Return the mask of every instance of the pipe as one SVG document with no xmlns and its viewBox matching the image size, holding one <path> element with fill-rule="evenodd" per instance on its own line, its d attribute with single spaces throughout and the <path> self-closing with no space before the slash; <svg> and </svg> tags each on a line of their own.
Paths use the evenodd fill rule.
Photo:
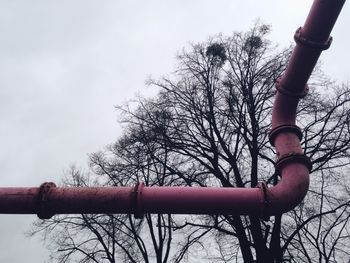
<svg viewBox="0 0 350 263">
<path fill-rule="evenodd" d="M 307 94 L 308 90 L 307 82 L 322 51 L 328 49 L 332 41 L 330 33 L 341 10 L 346 0 L 315 0 L 313 4 L 303 27 L 299 28 L 296 32 L 294 37 L 296 44 L 283 76 L 277 80 L 276 85 L 277 92 L 275 98 L 272 115 L 272 129 L 269 135 L 270 142 L 276 148 L 277 158 L 276 166 L 281 172 L 281 181 L 274 187 L 269 190 L 267 194 L 267 198 L 270 202 L 265 213 L 272 214 L 279 210 L 284 211 L 290 210 L 295 206 L 302 201 L 307 192 L 309 183 L 309 173 L 312 169 L 310 160 L 304 155 L 300 143 L 302 137 L 302 133 L 298 126 L 295 125 L 297 107 L 299 100 Z"/>
<path fill-rule="evenodd" d="M 277 215 L 289 211 L 302 201 L 308 190 L 311 162 L 303 153 L 300 142 L 302 134 L 299 128 L 295 125 L 296 109 L 299 99 L 305 95 L 307 91 L 306 83 L 322 51 L 328 48 L 331 42 L 329 35 L 340 12 L 345 0 L 315 0 L 303 27 L 297 30 L 295 37 L 296 44 L 286 70 L 282 77 L 276 83 L 277 92 L 273 108 L 272 119 L 272 129 L 269 136 L 271 144 L 275 146 L 277 154 L 276 168 L 281 172 L 281 180 L 276 186 L 269 188 L 263 183 L 257 188 L 223 188 L 189 187 L 144 187 L 142 183 L 132 187 L 103 187 L 79 188 L 57 187 L 52 183 L 44 183 L 38 188 L 0 188 L 0 213 L 7 214 L 37 214 L 41 219 L 49 218 L 55 214 L 106 213 L 132 213 L 141 218 L 144 213 L 189 214 L 217 214 L 256 215 L 265 218 L 271 215 Z"/>
<path fill-rule="evenodd" d="M 266 193 L 260 188 L 231 188 L 209 187 L 146 187 L 142 184 L 132 187 L 57 187 L 52 183 L 44 183 L 40 187 L 26 188 L 0 188 L 0 214 L 36 214 L 43 219 L 49 218 L 56 214 L 107 213 L 105 214 L 132 213 L 139 219 L 144 213 L 163 214 L 231 214 L 265 216 L 266 212 L 264 211 L 265 205 L 269 201 L 269 208 L 273 202 L 280 202 L 269 211 L 269 215 L 281 213 L 283 199 L 293 207 L 297 202 L 289 198 L 298 181 L 294 175 L 289 178 L 284 178 L 279 185 L 270 189 L 266 189 L 270 196 L 271 200 L 267 200 Z M 289 191 L 285 191 L 286 186 L 292 186 Z M 279 198 L 280 194 L 285 198 Z M 273 190 L 273 194 L 269 193 Z"/>
<path fill-rule="evenodd" d="M 132 213 L 139 218 L 145 213 L 165 214 L 235 214 L 238 212 L 242 214 L 260 214 L 260 205 L 263 201 L 261 192 L 259 188 L 247 189 L 214 188 L 198 187 L 146 187 L 142 184 L 139 184 L 135 187 L 57 187 L 52 183 L 44 183 L 38 188 L 0 188 L 0 213 L 7 214 L 37 214 L 41 218 L 49 218 L 55 214 L 106 213 Z"/>
</svg>

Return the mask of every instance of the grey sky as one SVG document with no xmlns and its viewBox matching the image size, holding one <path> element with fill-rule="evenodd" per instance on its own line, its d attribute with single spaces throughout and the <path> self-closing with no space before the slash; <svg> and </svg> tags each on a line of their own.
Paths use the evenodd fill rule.
<svg viewBox="0 0 350 263">
<path fill-rule="evenodd" d="M 208 36 L 219 33 L 229 35 L 232 31 L 248 29 L 259 16 L 262 21 L 272 25 L 272 39 L 284 47 L 292 42 L 292 37 L 297 27 L 303 24 L 312 0 L 269 0 L 163 1 L 159 0 L 143 1 L 34 1 L 6 0 L 0 2 L 0 142 L 1 186 L 38 186 L 45 181 L 59 182 L 65 169 L 74 162 L 81 167 L 86 166 L 87 154 L 101 149 L 121 135 L 114 106 L 133 97 L 135 93 L 150 95 L 156 92 L 150 88 L 145 88 L 144 81 L 151 75 L 156 78 L 172 71 L 175 60 L 175 54 L 190 42 L 204 41 Z M 38 239 L 26 239 L 23 234 L 29 227 L 35 216 L 11 215 L 0 215 L 0 262 L 44 262 L 48 254 Z M 349 35 L 350 15 L 349 8 L 346 4 L 333 32 L 334 42 L 330 50 L 322 54 L 323 68 L 326 73 L 342 82 L 347 82 L 350 76 L 348 47 L 350 43 Z"/>
</svg>

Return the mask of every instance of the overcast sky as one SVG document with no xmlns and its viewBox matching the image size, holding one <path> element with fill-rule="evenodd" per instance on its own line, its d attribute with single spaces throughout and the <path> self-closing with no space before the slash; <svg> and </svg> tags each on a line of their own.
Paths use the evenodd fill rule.
<svg viewBox="0 0 350 263">
<path fill-rule="evenodd" d="M 148 95 L 155 94 L 155 90 L 145 87 L 144 83 L 151 74 L 155 79 L 172 71 L 176 53 L 191 42 L 205 41 L 210 35 L 221 33 L 228 36 L 233 31 L 248 30 L 257 18 L 272 25 L 271 39 L 283 46 L 290 45 L 295 30 L 303 24 L 311 4 L 311 0 L 229 0 L 163 1 L 159 0 L 139 1 L 82 1 L 33 1 L 5 0 L 0 2 L 0 153 L 1 176 L 0 186 L 37 186 L 46 181 L 60 182 L 63 173 L 72 163 L 82 167 L 86 166 L 88 153 L 100 150 L 106 145 L 114 141 L 121 133 L 116 112 L 114 106 L 132 98 L 137 93 Z M 48 257 L 48 252 L 38 238 L 26 239 L 23 234 L 36 217 L 20 215 L 0 215 L 0 262 L 44 262 Z M 350 7 L 346 4 L 333 32 L 334 41 L 330 49 L 322 54 L 323 70 L 339 82 L 348 82 L 350 74 L 349 30 L 350 20 Z"/>
</svg>

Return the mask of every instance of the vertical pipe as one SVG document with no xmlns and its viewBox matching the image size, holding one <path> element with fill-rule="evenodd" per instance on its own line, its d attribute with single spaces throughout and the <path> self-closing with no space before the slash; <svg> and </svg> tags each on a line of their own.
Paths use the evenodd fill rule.
<svg viewBox="0 0 350 263">
<path fill-rule="evenodd" d="M 341 10 L 345 0 L 315 0 L 313 4 L 303 27 L 298 29 L 294 37 L 296 44 L 284 74 L 276 83 L 277 92 L 273 108 L 272 119 L 272 129 L 270 135 L 270 142 L 275 146 L 278 158 L 276 163 L 277 167 L 281 172 L 282 178 L 281 182 L 269 192 L 269 198 L 274 200 L 270 209 L 271 211 L 278 210 L 278 207 L 284 207 L 289 209 L 293 207 L 292 202 L 296 204 L 302 200 L 307 191 L 309 183 L 309 171 L 311 171 L 311 162 L 303 153 L 300 143 L 302 134 L 299 128 L 295 125 L 297 105 L 299 101 L 308 91 L 307 82 L 322 51 L 328 48 L 331 43 L 330 33 Z M 298 182 L 293 189 L 294 193 L 288 193 L 294 180 Z"/>
<path fill-rule="evenodd" d="M 295 39 L 297 44 L 293 51 L 286 70 L 280 82 L 281 87 L 291 92 L 298 93 L 303 92 L 306 84 L 319 57 L 322 51 L 323 50 L 328 48 L 331 42 L 331 38 L 329 38 L 330 33 L 341 10 L 346 0 L 315 0 L 308 15 L 303 27 L 298 29 L 295 35 Z"/>
</svg>

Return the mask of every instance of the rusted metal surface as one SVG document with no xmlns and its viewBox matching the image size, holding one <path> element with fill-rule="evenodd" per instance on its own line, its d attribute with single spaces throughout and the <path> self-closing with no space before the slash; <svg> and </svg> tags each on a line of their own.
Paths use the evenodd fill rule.
<svg viewBox="0 0 350 263">
<path fill-rule="evenodd" d="M 106 213 L 130 213 L 139 218 L 145 213 L 168 214 L 217 214 L 256 215 L 266 218 L 271 215 L 276 215 L 288 211 L 301 202 L 308 190 L 311 163 L 303 153 L 300 142 L 302 134 L 299 128 L 295 125 L 296 111 L 299 99 L 307 94 L 307 82 L 321 52 L 329 47 L 331 40 L 329 36 L 345 0 L 315 0 L 303 27 L 298 29 L 295 35 L 296 44 L 284 75 L 276 83 L 277 92 L 274 103 L 272 121 L 272 130 L 270 134 L 270 142 L 276 148 L 277 156 L 277 165 L 282 177 L 280 181 L 276 186 L 269 188 L 263 183 L 257 188 L 217 188 L 185 187 L 145 187 L 141 182 L 133 187 L 105 187 L 75 188 L 57 187 L 52 183 L 44 183 L 40 188 L 0 188 L 0 213 L 13 214 L 37 214 L 41 218 L 48 218 L 55 214 Z"/>
</svg>

